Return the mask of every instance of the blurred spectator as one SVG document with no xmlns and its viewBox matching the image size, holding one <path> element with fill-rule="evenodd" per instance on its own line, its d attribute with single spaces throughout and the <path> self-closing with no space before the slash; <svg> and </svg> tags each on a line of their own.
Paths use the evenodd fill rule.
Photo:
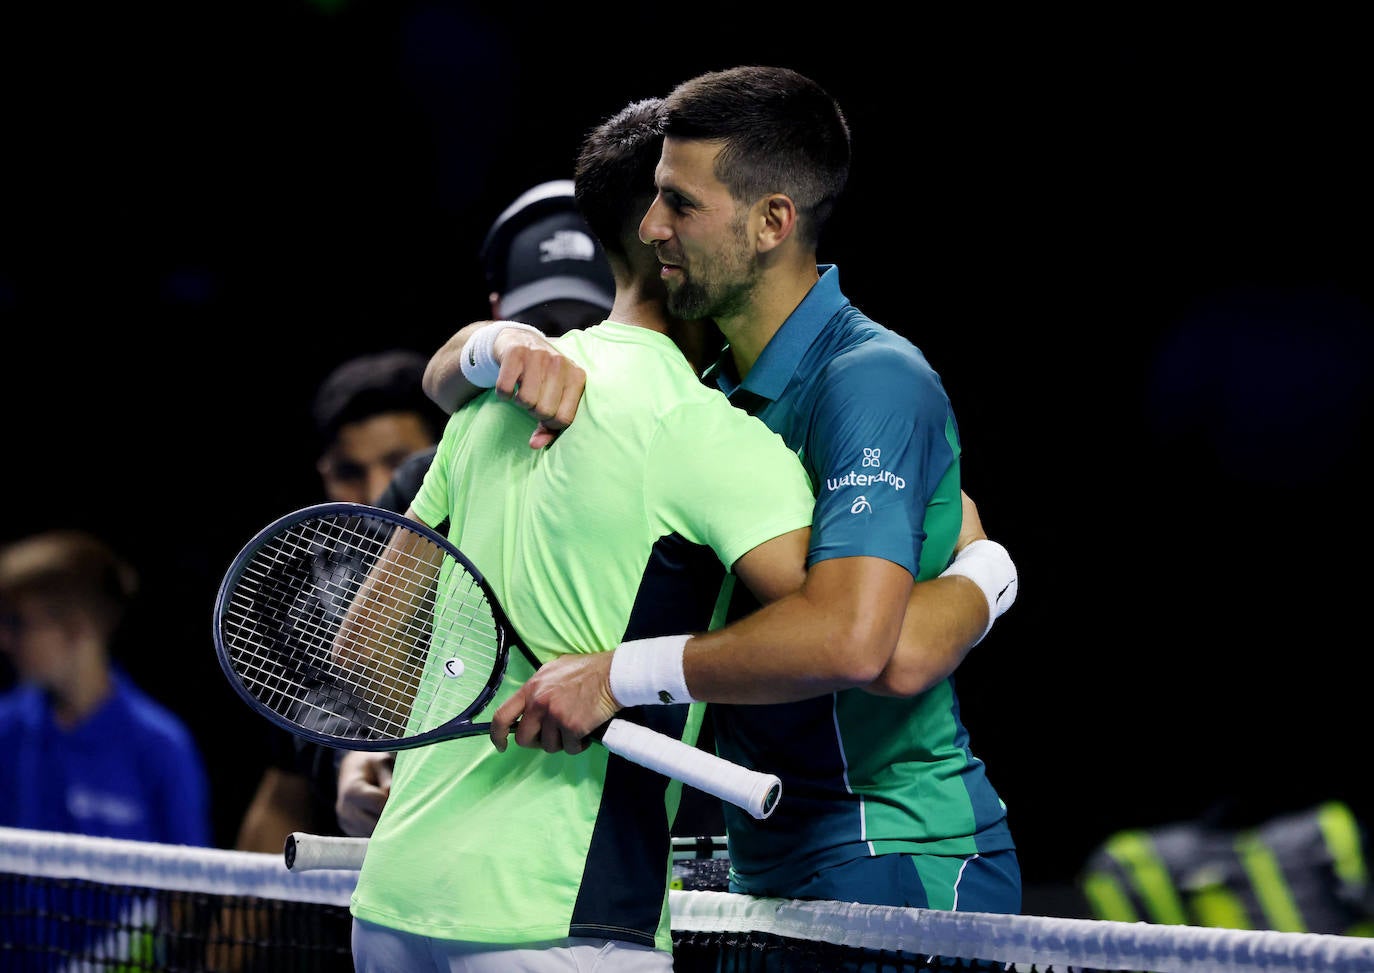
<svg viewBox="0 0 1374 973">
<path fill-rule="evenodd" d="M 1224 483 L 1269 489 L 1322 488 L 1362 466 L 1364 437 L 1374 399 L 1368 377 L 1374 368 L 1374 309 L 1357 297 L 1334 288 L 1250 285 L 1213 291 L 1193 302 L 1160 344 L 1150 370 L 1146 415 L 1151 432 L 1163 452 L 1207 464 L 1207 475 L 1220 477 Z"/>
<path fill-rule="evenodd" d="M 371 504 L 384 491 L 397 469 L 408 456 L 437 442 L 447 417 L 425 396 L 420 383 L 428 358 L 415 351 L 393 350 L 351 358 L 336 367 L 319 386 L 313 404 L 319 472 L 327 500 Z M 285 731 L 269 726 L 270 760 L 241 823 L 236 842 L 238 850 L 280 853 L 287 834 L 298 829 L 323 834 L 340 834 L 333 807 L 335 782 L 333 751 L 295 738 Z"/>
<path fill-rule="evenodd" d="M 614 282 L 604 252 L 577 209 L 571 178 L 541 182 L 523 193 L 499 214 L 486 234 L 479 251 L 493 319 L 515 320 L 538 328 L 550 337 L 601 322 L 614 301 Z M 403 513 L 420 484 L 434 454 L 433 446 L 408 461 L 377 505 Z"/>
<path fill-rule="evenodd" d="M 421 382 L 427 358 L 414 352 L 395 351 L 349 360 L 324 380 L 315 398 L 314 413 L 320 448 L 319 470 L 328 499 L 370 503 L 403 513 L 422 480 L 447 417 L 423 393 Z M 493 317 L 524 321 L 554 334 L 600 322 L 612 306 L 614 284 L 607 259 L 577 211 L 571 179 L 542 182 L 519 196 L 494 221 L 479 250 Z M 385 800 L 391 755 L 371 753 L 344 755 L 347 765 L 337 769 L 331 752 L 280 733 L 272 765 L 267 769 L 240 828 L 238 849 L 279 853 L 287 833 L 299 829 L 325 834 L 369 834 Z M 354 787 L 347 797 L 339 789 L 344 774 Z"/>
<path fill-rule="evenodd" d="M 372 504 L 382 493 L 403 461 L 410 455 L 436 443 L 447 419 L 424 394 L 420 382 L 428 359 L 413 350 L 392 350 L 374 354 L 361 355 L 344 362 L 325 378 L 316 393 L 312 408 L 318 453 L 317 467 L 328 500 Z"/>
<path fill-rule="evenodd" d="M 550 336 L 596 324 L 607 316 L 614 301 L 614 282 L 606 256 L 577 209 L 571 178 L 540 183 L 523 193 L 496 217 L 479 250 L 493 319 L 515 320 L 538 327 Z M 393 754 L 355 752 L 344 755 L 338 768 L 336 814 L 341 829 L 350 835 L 369 836 L 388 797 Z M 407 459 L 376 505 L 401 513 L 407 509 L 435 455 L 435 445 Z M 708 800 L 703 796 L 684 788 L 684 802 Z"/>
<path fill-rule="evenodd" d="M 0 825 L 163 843 L 207 846 L 212 843 L 207 774 L 192 734 L 181 719 L 134 684 L 112 658 L 112 647 L 139 584 L 135 569 L 99 538 L 78 530 L 53 530 L 24 537 L 0 548 L 0 648 L 13 667 L 18 684 L 0 698 Z M 173 666 L 181 646 L 159 646 Z"/>
<path fill-rule="evenodd" d="M 483 241 L 479 254 L 487 283 L 493 318 L 516 320 L 535 326 L 550 337 L 601 322 L 614 300 L 614 281 L 602 248 L 575 207 L 571 178 L 540 183 L 523 193 L 496 218 Z"/>
</svg>

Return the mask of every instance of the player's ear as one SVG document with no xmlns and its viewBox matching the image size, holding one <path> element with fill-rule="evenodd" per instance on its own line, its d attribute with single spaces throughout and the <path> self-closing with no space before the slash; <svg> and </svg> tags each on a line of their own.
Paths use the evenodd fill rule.
<svg viewBox="0 0 1374 973">
<path fill-rule="evenodd" d="M 755 205 L 760 222 L 756 243 L 759 253 L 767 252 L 779 246 L 795 231 L 798 218 L 798 212 L 795 202 L 788 196 L 781 193 L 774 193 L 765 197 Z"/>
</svg>

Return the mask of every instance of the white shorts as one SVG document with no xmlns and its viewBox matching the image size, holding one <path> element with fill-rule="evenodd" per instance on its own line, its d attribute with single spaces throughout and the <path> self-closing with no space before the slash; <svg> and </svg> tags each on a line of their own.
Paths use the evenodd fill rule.
<svg viewBox="0 0 1374 973">
<path fill-rule="evenodd" d="M 352 951 L 356 973 L 532 973 L 671 973 L 673 965 L 670 953 L 649 947 L 613 940 L 579 937 L 514 947 L 431 938 L 405 932 L 355 918 L 352 925 Z"/>
</svg>

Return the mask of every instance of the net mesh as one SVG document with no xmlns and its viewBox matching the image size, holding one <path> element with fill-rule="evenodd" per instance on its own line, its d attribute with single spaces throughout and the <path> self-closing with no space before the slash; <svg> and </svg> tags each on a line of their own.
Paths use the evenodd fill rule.
<svg viewBox="0 0 1374 973">
<path fill-rule="evenodd" d="M 340 870 L 288 872 L 280 856 L 142 843 L 0 828 L 0 970 L 8 971 L 236 971 L 351 971 L 349 899 L 357 872 Z M 698 887 L 671 891 L 676 973 L 781 973 L 985 969 L 1027 971 L 1128 970 L 1181 973 L 1367 973 L 1374 970 L 1374 939 L 1338 936 L 894 908 L 834 902 L 758 899 Z M 675 872 L 688 863 L 720 862 L 714 853 L 676 862 Z"/>
</svg>

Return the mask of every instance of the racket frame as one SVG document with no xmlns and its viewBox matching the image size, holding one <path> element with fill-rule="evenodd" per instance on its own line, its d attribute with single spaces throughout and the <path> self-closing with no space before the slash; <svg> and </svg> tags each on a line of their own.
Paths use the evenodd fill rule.
<svg viewBox="0 0 1374 973">
<path fill-rule="evenodd" d="M 508 666 L 510 648 L 515 645 L 536 670 L 540 664 L 516 636 L 513 627 L 482 572 L 452 542 L 424 524 L 383 508 L 357 503 L 336 501 L 308 506 L 286 514 L 257 532 L 234 558 L 221 583 L 214 606 L 214 638 L 218 660 L 236 693 L 254 710 L 279 727 L 303 739 L 332 748 L 374 752 L 392 752 L 489 732 L 490 722 L 473 723 L 471 719 L 492 701 Z M 358 517 L 385 523 L 422 536 L 465 569 L 483 596 L 492 614 L 497 641 L 496 664 L 479 694 L 459 713 L 442 724 L 420 734 L 387 739 L 371 739 L 346 737 L 305 727 L 262 702 L 245 683 L 234 667 L 224 629 L 229 610 L 242 578 L 258 553 L 272 540 L 290 528 L 308 521 L 343 516 Z"/>
</svg>

